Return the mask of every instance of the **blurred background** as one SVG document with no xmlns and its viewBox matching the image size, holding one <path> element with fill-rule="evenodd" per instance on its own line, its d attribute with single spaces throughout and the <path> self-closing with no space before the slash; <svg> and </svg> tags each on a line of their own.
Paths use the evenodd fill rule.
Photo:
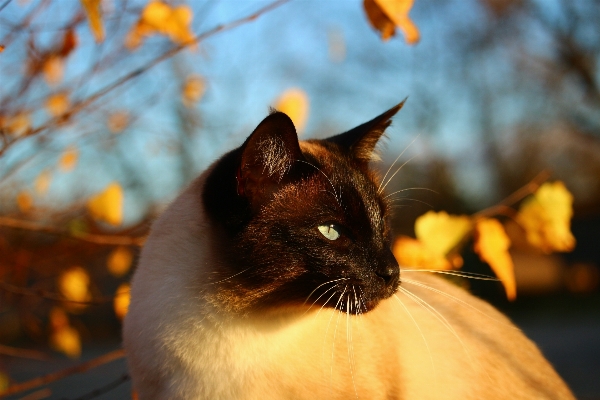
<svg viewBox="0 0 600 400">
<path fill-rule="evenodd" d="M 460 282 L 507 313 L 541 348 L 580 399 L 600 399 L 600 43 L 600 0 L 415 0 L 410 16 L 422 36 L 417 44 L 408 45 L 400 31 L 387 41 L 369 23 L 364 6 L 370 1 L 176 1 L 164 3 L 172 16 L 160 30 L 142 19 L 147 0 L 0 0 L 0 389 L 71 366 L 120 348 L 120 321 L 127 303 L 127 284 L 135 268 L 135 260 L 152 221 L 178 192 L 222 153 L 240 145 L 274 105 L 291 92 L 302 100 L 305 118 L 299 129 L 302 138 L 321 138 L 345 131 L 370 119 L 408 97 L 405 106 L 395 118 L 377 166 L 384 173 L 399 154 L 402 168 L 387 187 L 388 191 L 404 190 L 393 220 L 396 234 L 414 235 L 414 219 L 431 209 L 469 215 L 494 205 L 542 174 L 563 182 L 575 198 L 572 231 L 578 243 L 573 253 L 546 255 L 524 244 L 517 232 L 512 235 L 518 298 L 508 303 L 498 282 Z M 10 398 L 46 398 L 129 398 L 125 364 L 121 359 L 81 374 L 68 373 L 66 378 Z M 465 246 L 463 271 L 493 275 L 489 267 Z M 196 45 L 185 48 L 186 32 L 202 35 Z"/>
</svg>

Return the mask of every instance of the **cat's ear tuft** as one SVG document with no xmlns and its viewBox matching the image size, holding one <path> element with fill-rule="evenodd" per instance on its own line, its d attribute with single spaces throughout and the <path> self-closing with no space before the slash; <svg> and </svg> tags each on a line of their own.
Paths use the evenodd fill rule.
<svg viewBox="0 0 600 400">
<path fill-rule="evenodd" d="M 346 132 L 327 139 L 329 141 L 337 144 L 348 151 L 358 161 L 367 163 L 373 160 L 378 160 L 379 158 L 375 151 L 375 147 L 387 128 L 391 123 L 391 119 L 402 107 L 407 99 L 400 103 L 377 117 Z"/>
<path fill-rule="evenodd" d="M 292 120 L 284 113 L 275 111 L 265 118 L 257 127 L 243 145 L 241 160 L 238 172 L 238 194 L 246 196 L 254 209 L 269 199 L 290 171 L 297 160 L 303 159 L 296 131 Z"/>
</svg>

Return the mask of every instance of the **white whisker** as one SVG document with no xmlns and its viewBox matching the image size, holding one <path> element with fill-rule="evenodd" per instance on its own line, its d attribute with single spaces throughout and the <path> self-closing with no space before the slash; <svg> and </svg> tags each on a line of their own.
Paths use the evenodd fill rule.
<svg viewBox="0 0 600 400">
<path fill-rule="evenodd" d="M 424 269 L 408 269 L 402 268 L 402 272 L 426 272 L 444 274 L 453 276 L 457 276 L 470 279 L 482 280 L 495 281 L 499 281 L 499 279 L 492 277 L 487 275 L 469 272 L 463 271 L 450 271 L 446 270 Z"/>
<path fill-rule="evenodd" d="M 380 193 L 384 191 L 386 186 L 388 185 L 398 172 L 414 158 L 416 157 L 414 156 L 413 156 L 402 164 L 388 179 L 378 191 L 378 193 Z"/>
<path fill-rule="evenodd" d="M 383 188 L 381 187 L 387 176 L 396 163 L 401 157 L 420 136 L 420 132 L 406 147 L 396 158 L 392 164 L 390 166 L 383 177 L 378 188 L 378 189 L 377 193 L 381 193 L 385 186 Z"/>
<path fill-rule="evenodd" d="M 342 206 L 340 198 L 337 193 L 332 181 L 321 169 L 311 163 L 308 162 L 303 160 L 295 160 L 295 161 L 304 163 L 311 166 L 321 173 L 329 182 L 333 190 L 333 194 L 340 207 Z"/>
<path fill-rule="evenodd" d="M 429 191 L 438 194 L 440 194 L 434 190 L 428 188 L 414 187 L 412 188 L 407 188 L 395 191 L 391 193 L 384 196 L 383 199 L 385 199 L 396 194 L 406 191 L 411 190 L 420 190 Z"/>
</svg>

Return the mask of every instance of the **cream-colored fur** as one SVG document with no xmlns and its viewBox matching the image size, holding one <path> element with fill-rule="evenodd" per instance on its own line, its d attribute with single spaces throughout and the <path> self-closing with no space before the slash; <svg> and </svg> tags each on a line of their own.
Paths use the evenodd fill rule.
<svg viewBox="0 0 600 400">
<path fill-rule="evenodd" d="M 318 307 L 291 308 L 265 314 L 241 317 L 220 311 L 213 301 L 215 285 L 207 284 L 207 277 L 218 268 L 219 254 L 215 254 L 208 243 L 212 228 L 203 213 L 201 193 L 206 173 L 193 183 L 164 213 L 154 225 L 143 251 L 132 285 L 131 303 L 124 327 L 124 342 L 133 383 L 141 399 L 417 399 L 573 399 L 568 389 L 533 344 L 499 312 L 461 289 L 427 273 L 401 272 L 402 285 L 396 295 L 380 303 L 373 311 L 357 317 Z M 402 291 L 408 289 L 416 298 Z"/>
</svg>

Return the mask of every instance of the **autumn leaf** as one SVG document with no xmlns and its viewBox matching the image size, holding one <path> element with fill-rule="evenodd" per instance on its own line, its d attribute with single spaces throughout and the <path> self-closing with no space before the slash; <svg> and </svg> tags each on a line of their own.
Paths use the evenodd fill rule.
<svg viewBox="0 0 600 400">
<path fill-rule="evenodd" d="M 31 196 L 31 195 L 26 192 L 19 192 L 16 199 L 18 208 L 22 213 L 26 213 L 30 211 L 32 209 L 33 205 L 33 200 Z"/>
<path fill-rule="evenodd" d="M 123 246 L 119 246 L 112 251 L 109 255 L 107 261 L 107 268 L 110 274 L 116 277 L 122 276 L 128 272 L 131 266 L 133 259 L 133 255 L 131 251 L 128 247 Z"/>
<path fill-rule="evenodd" d="M 575 243 L 575 239 L 570 230 L 570 223 L 573 213 L 572 207 L 573 197 L 561 181 L 557 181 L 553 183 L 545 183 L 529 198 L 524 201 L 519 210 L 517 221 L 524 229 L 529 243 L 547 253 L 554 251 L 568 252 L 573 250 Z"/>
<path fill-rule="evenodd" d="M 64 70 L 64 62 L 63 58 L 57 55 L 52 55 L 54 56 L 50 56 L 44 61 L 42 69 L 46 82 L 51 86 L 55 85 L 59 83 L 63 80 Z"/>
<path fill-rule="evenodd" d="M 48 170 L 43 170 L 38 176 L 35 181 L 35 188 L 37 193 L 41 195 L 43 195 L 47 193 L 49 189 L 49 188 L 52 178 L 51 172 Z"/>
<path fill-rule="evenodd" d="M 461 216 L 450 215 L 444 211 L 438 212 L 430 211 L 418 218 L 415 223 L 415 232 L 417 239 L 423 242 L 428 249 L 435 254 L 444 256 L 450 252 L 465 236 L 472 228 L 472 223 L 469 217 L 463 215 Z"/>
<path fill-rule="evenodd" d="M 84 9 L 92 32 L 97 43 L 103 42 L 105 35 L 102 18 L 101 0 L 80 0 L 82 5 Z"/>
<path fill-rule="evenodd" d="M 145 36 L 156 34 L 166 35 L 174 42 L 181 45 L 193 43 L 194 39 L 190 26 L 193 16 L 191 9 L 187 6 L 172 7 L 168 4 L 158 1 L 151 1 L 143 10 L 140 19 L 127 36 L 126 41 L 126 46 L 131 49 L 138 47 Z"/>
<path fill-rule="evenodd" d="M 49 114 L 55 117 L 63 116 L 68 110 L 70 106 L 70 101 L 68 95 L 69 94 L 65 92 L 62 92 L 51 95 L 46 101 L 46 108 Z"/>
<path fill-rule="evenodd" d="M 72 171 L 75 167 L 77 163 L 78 159 L 78 152 L 77 148 L 73 146 L 69 146 L 63 153 L 60 158 L 58 162 L 59 169 L 64 172 L 68 172 Z"/>
<path fill-rule="evenodd" d="M 80 356 L 81 352 L 81 340 L 78 331 L 72 327 L 69 323 L 68 317 L 62 308 L 54 307 L 50 313 L 50 322 L 52 329 L 52 333 L 50 337 L 50 345 L 56 350 L 63 353 L 71 358 L 76 358 Z"/>
<path fill-rule="evenodd" d="M 298 88 L 289 88 L 276 100 L 274 108 L 288 115 L 292 120 L 298 132 L 303 131 L 308 117 L 309 105 L 308 97 L 304 91 Z"/>
<path fill-rule="evenodd" d="M 114 312 L 121 321 L 127 313 L 130 302 L 130 287 L 128 283 L 124 283 L 119 286 L 117 290 L 113 302 Z"/>
<path fill-rule="evenodd" d="M 68 300 L 76 302 L 86 302 L 91 300 L 91 294 L 89 288 L 90 282 L 90 278 L 87 272 L 81 267 L 75 266 L 68 269 L 61 274 L 58 279 L 58 288 L 61 294 Z"/>
<path fill-rule="evenodd" d="M 103 221 L 112 225 L 118 225 L 122 223 L 123 205 L 123 191 L 121 187 L 118 183 L 114 182 L 106 186 L 105 190 L 89 199 L 87 203 L 87 207 L 93 218 L 100 221 Z"/>
<path fill-rule="evenodd" d="M 205 83 L 201 76 L 197 75 L 190 75 L 186 80 L 183 86 L 182 93 L 182 99 L 183 103 L 186 107 L 190 107 L 194 104 L 200 100 L 204 93 L 205 89 Z"/>
<path fill-rule="evenodd" d="M 409 44 L 414 44 L 418 42 L 420 38 L 420 34 L 416 26 L 409 17 L 409 13 L 415 0 L 364 0 L 363 5 L 369 21 L 372 26 L 380 32 L 383 40 L 387 40 L 395 34 L 395 28 L 397 27 L 404 33 L 405 41 Z"/>
<path fill-rule="evenodd" d="M 26 136 L 29 132 L 31 127 L 30 117 L 30 113 L 27 111 L 21 111 L 10 117 L 6 118 L 6 122 L 3 123 L 9 133 L 16 137 Z"/>
<path fill-rule="evenodd" d="M 392 251 L 396 259 L 401 266 L 414 267 L 439 270 L 447 270 L 452 268 L 451 263 L 442 255 L 437 254 L 433 252 L 421 241 L 405 236 L 400 236 L 394 243 Z"/>
<path fill-rule="evenodd" d="M 129 122 L 129 114 L 125 111 L 118 111 L 111 114 L 110 115 L 107 122 L 108 129 L 114 134 L 120 133 L 128 126 Z"/>
<path fill-rule="evenodd" d="M 514 272 L 514 265 L 511 257 L 508 251 L 511 243 L 501 223 L 495 219 L 484 219 L 477 222 L 475 226 L 476 234 L 476 240 L 474 245 L 474 249 L 479 255 L 482 261 L 488 263 L 496 275 L 500 280 L 504 286 L 506 293 L 508 299 L 512 301 L 516 298 L 516 284 Z"/>
</svg>

